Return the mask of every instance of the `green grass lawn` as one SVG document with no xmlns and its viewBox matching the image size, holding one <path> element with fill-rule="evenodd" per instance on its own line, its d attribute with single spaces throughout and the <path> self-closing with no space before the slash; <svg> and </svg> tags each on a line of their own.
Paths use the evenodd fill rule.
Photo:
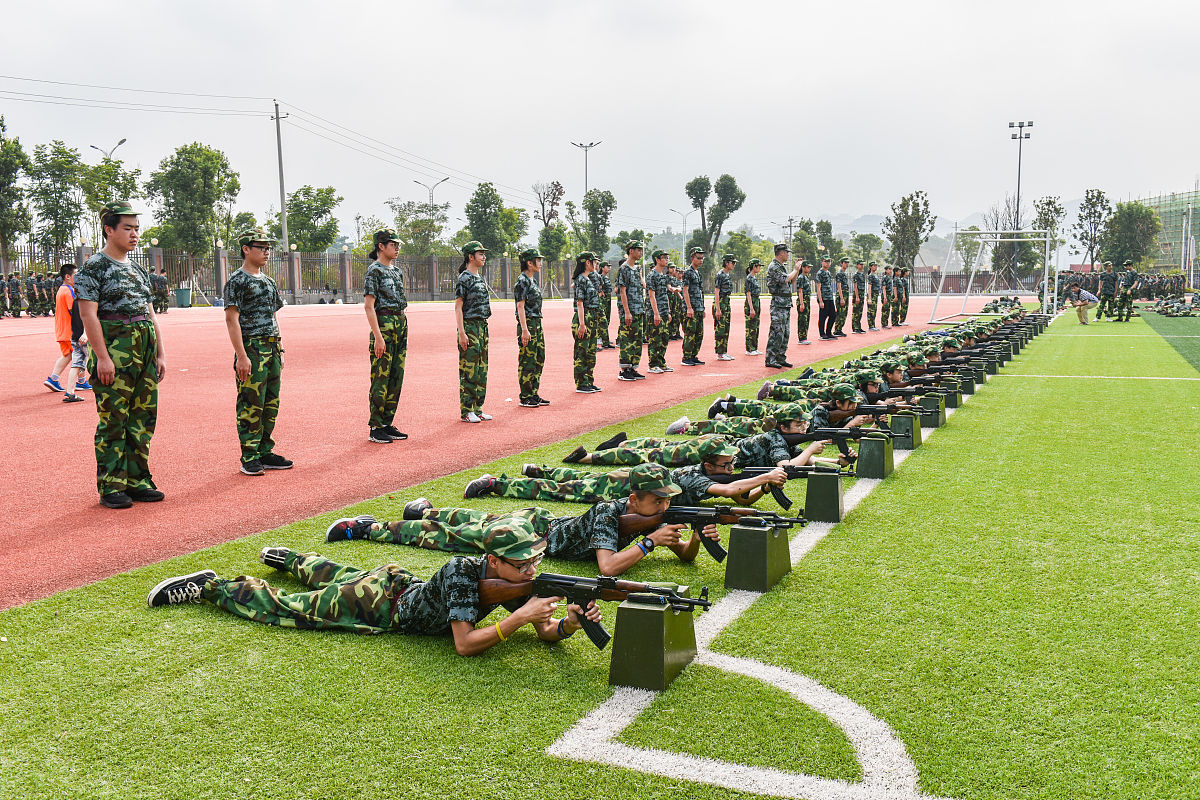
<svg viewBox="0 0 1200 800">
<path fill-rule="evenodd" d="M 800 671 L 847 695 L 890 724 L 907 746 L 927 792 L 964 798 L 1184 797 L 1200 793 L 1196 622 L 1199 593 L 1197 483 L 1186 470 L 1198 432 L 1194 382 L 1066 381 L 1017 374 L 1197 375 L 1172 347 L 1136 319 L 1121 331 L 1149 335 L 1132 341 L 1081 336 L 1042 336 L 985 387 L 766 596 L 719 638 L 713 648 Z M 727 790 L 546 757 L 544 748 L 608 696 L 607 658 L 582 636 L 548 647 L 526 630 L 475 660 L 457 657 L 448 637 L 359 636 L 266 628 L 232 618 L 207 605 L 148 610 L 144 593 L 163 576 L 210 566 L 223 575 L 275 575 L 255 560 L 264 545 L 286 544 L 366 567 L 392 559 L 425 576 L 445 561 L 441 554 L 366 542 L 325 544 L 324 527 L 337 516 L 367 512 L 394 519 L 405 501 L 423 493 L 437 505 L 460 504 L 464 481 L 484 471 L 516 473 L 525 461 L 555 463 L 577 443 L 594 444 L 622 427 L 632 435 L 657 435 L 680 413 L 703 419 L 710 397 L 315 518 L 141 569 L 0 614 L 0 797 L 195 797 L 298 798 L 372 796 L 728 798 Z M 861 773 L 843 734 L 826 719 L 772 688 L 713 668 L 691 667 L 620 739 L 629 743 L 852 780 Z M 714 600 L 723 594 L 721 568 L 703 553 L 693 566 L 658 553 L 628 576 L 710 586 Z M 1065 316 L 1051 332 L 1112 332 L 1106 325 L 1080 330 Z M 551 571 L 595 574 L 594 566 L 546 562 Z M 488 508 L 515 508 L 527 502 L 488 498 Z M 572 514 L 581 507 L 543 504 Z"/>
</svg>

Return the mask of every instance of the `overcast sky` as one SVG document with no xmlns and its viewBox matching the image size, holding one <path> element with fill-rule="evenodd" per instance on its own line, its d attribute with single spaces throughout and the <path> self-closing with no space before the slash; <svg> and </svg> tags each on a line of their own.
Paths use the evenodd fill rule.
<svg viewBox="0 0 1200 800">
<path fill-rule="evenodd" d="M 1054 193 L 1067 201 L 1096 186 L 1118 199 L 1189 189 L 1198 173 L 1195 44 L 1200 8 L 1186 3 L 1042 2 L 686 2 L 544 0 L 316 3 L 307 1 L 5 3 L 2 75 L 138 89 L 262 97 L 254 100 L 133 93 L 0 79 L 0 111 L 27 148 L 59 137 L 91 158 L 125 136 L 117 155 L 148 173 L 176 146 L 196 140 L 226 152 L 244 187 L 237 206 L 260 215 L 279 201 L 271 97 L 288 104 L 283 139 L 287 187 L 332 185 L 345 197 L 338 213 L 352 231 L 354 213 L 383 215 L 387 197 L 422 200 L 427 193 L 412 181 L 453 177 L 436 191 L 456 218 L 478 179 L 492 180 L 511 204 L 532 209 L 531 183 L 558 179 L 576 201 L 583 192 L 583 155 L 570 142 L 602 141 L 589 158 L 589 186 L 612 190 L 619 202 L 612 229 L 679 227 L 684 184 L 697 174 L 734 174 L 748 198 L 731 222 L 775 235 L 787 217 L 881 214 L 901 195 L 924 188 L 942 221 L 962 219 L 1016 190 L 1017 153 L 1006 123 L 1019 118 L 1036 122 L 1024 149 L 1023 201 Z M 261 112 L 253 117 L 151 113 L 22 102 L 10 92 Z M 371 154 L 358 153 L 313 134 L 343 141 Z M 385 144 L 355 139 L 335 124 Z"/>
</svg>

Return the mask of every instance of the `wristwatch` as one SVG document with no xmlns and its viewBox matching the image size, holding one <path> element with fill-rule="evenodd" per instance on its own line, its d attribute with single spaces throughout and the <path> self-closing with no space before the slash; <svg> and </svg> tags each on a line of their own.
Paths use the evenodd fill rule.
<svg viewBox="0 0 1200 800">
<path fill-rule="evenodd" d="M 655 547 L 655 542 L 648 536 L 643 538 L 642 544 L 647 554 L 653 551 Z"/>
</svg>

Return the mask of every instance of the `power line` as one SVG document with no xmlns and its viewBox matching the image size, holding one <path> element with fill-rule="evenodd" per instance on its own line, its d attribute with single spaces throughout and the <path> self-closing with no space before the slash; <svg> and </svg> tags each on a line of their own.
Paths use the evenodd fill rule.
<svg viewBox="0 0 1200 800">
<path fill-rule="evenodd" d="M 230 110 L 189 110 L 185 108 L 161 107 L 161 108 L 120 105 L 114 105 L 106 101 L 90 102 L 73 102 L 51 99 L 44 99 L 32 97 L 8 96 L 9 91 L 0 89 L 0 99 L 15 101 L 64 106 L 94 108 L 125 111 L 217 116 L 260 116 L 263 112 L 236 111 Z"/>
<path fill-rule="evenodd" d="M 230 114 L 258 115 L 262 113 L 243 109 L 230 109 L 206 107 L 178 106 L 159 103 L 138 103 L 130 101 L 112 101 L 95 98 L 53 95 L 40 93 L 24 92 L 7 89 L 0 89 L 0 92 L 31 97 L 113 104 L 118 104 L 122 106 L 140 107 L 152 110 L 185 110 L 211 112 L 218 112 Z"/>
<path fill-rule="evenodd" d="M 270 100 L 273 98 L 266 97 L 244 96 L 213 94 L 160 90 L 137 89 L 121 87 L 116 87 L 70 82 L 5 75 L 0 75 L 0 78 L 12 80 L 70 86 L 85 88 L 91 88 L 142 93 L 215 98 L 225 99 Z"/>
</svg>

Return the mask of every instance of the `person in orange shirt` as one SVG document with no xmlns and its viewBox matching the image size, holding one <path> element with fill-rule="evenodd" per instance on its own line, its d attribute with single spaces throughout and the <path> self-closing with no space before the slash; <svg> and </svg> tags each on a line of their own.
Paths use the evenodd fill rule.
<svg viewBox="0 0 1200 800">
<path fill-rule="evenodd" d="M 86 379 L 79 381 L 80 376 L 86 374 L 87 342 L 79 312 L 75 305 L 74 278 L 76 267 L 72 263 L 60 267 L 62 284 L 56 292 L 54 318 L 55 336 L 60 348 L 61 355 L 55 363 L 52 373 L 44 383 L 53 390 L 64 392 L 63 403 L 79 402 L 84 400 L 76 394 L 76 390 L 91 389 Z M 59 384 L 59 372 L 70 363 L 65 387 Z"/>
</svg>

